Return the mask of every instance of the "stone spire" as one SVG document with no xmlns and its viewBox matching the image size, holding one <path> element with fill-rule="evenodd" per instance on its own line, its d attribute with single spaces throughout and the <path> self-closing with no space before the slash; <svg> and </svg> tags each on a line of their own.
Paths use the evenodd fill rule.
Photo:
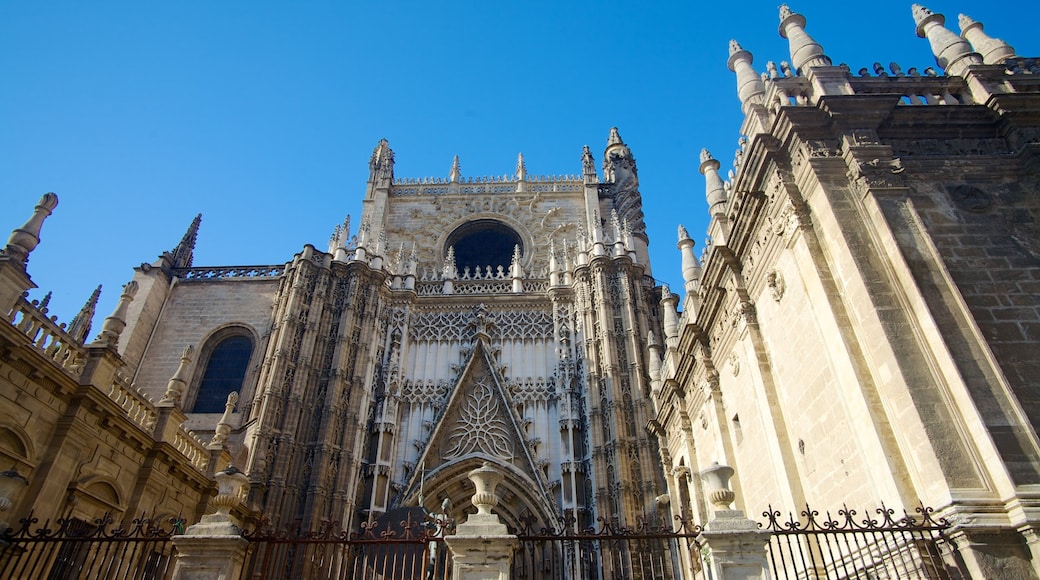
<svg viewBox="0 0 1040 580">
<path fill-rule="evenodd" d="M 730 55 L 727 63 L 728 69 L 736 73 L 738 96 L 742 104 L 742 110 L 745 114 L 749 113 L 751 106 L 762 104 L 765 92 L 762 79 L 752 66 L 753 58 L 752 54 L 741 47 L 736 40 L 731 40 L 729 46 Z"/>
<path fill-rule="evenodd" d="M 914 4 L 911 8 L 916 25 L 917 36 L 928 39 L 937 63 L 948 75 L 957 76 L 963 76 L 967 71 L 968 66 L 976 64 L 982 64 L 982 58 L 978 53 L 974 52 L 969 42 L 959 37 L 945 27 L 945 17 L 941 14 L 933 13 L 928 9 L 918 4 Z"/>
<path fill-rule="evenodd" d="M 822 46 L 809 36 L 805 30 L 806 19 L 800 14 L 793 12 L 786 4 L 782 4 L 779 9 L 781 22 L 779 28 L 780 36 L 789 40 L 790 51 L 792 64 L 797 71 L 804 74 L 804 68 L 819 66 L 830 66 L 832 61 L 824 52 Z"/>
<path fill-rule="evenodd" d="M 983 24 L 974 20 L 967 15 L 959 14 L 958 21 L 961 33 L 961 37 L 969 41 L 975 51 L 981 55 L 985 64 L 1001 64 L 1007 59 L 1015 56 L 1015 49 L 1002 40 L 991 37 L 983 32 Z"/>
<path fill-rule="evenodd" d="M 459 157 L 458 155 L 455 155 L 452 163 L 449 175 L 449 181 L 452 183 L 459 183 L 461 175 Z"/>
<path fill-rule="evenodd" d="M 662 290 L 662 295 L 660 303 L 663 313 L 663 322 L 666 347 L 670 348 L 677 347 L 679 335 L 679 320 L 677 311 L 678 297 L 672 293 L 667 285 L 663 285 Z"/>
<path fill-rule="evenodd" d="M 192 266 L 193 258 L 193 254 L 201 221 L 202 214 L 198 213 L 194 218 L 180 242 L 171 252 L 171 268 L 177 269 L 182 268 L 188 268 Z"/>
<path fill-rule="evenodd" d="M 518 293 L 523 292 L 523 281 L 524 273 L 521 261 L 521 253 L 519 245 L 515 245 L 509 269 L 509 273 L 512 280 L 512 289 L 514 293 Z"/>
<path fill-rule="evenodd" d="M 707 149 L 702 149 L 700 157 L 701 162 L 699 168 L 700 173 L 705 176 L 706 184 L 706 195 L 710 213 L 714 217 L 724 217 L 726 204 L 728 200 L 723 182 L 718 172 L 720 164 L 710 153 Z"/>
<path fill-rule="evenodd" d="M 594 159 L 589 146 L 584 144 L 582 158 L 583 175 L 587 183 L 590 182 L 590 177 L 594 182 L 597 176 Z"/>
<path fill-rule="evenodd" d="M 239 393 L 233 390 L 227 397 L 224 412 L 215 427 L 215 432 L 213 437 L 207 445 L 207 449 L 211 449 L 218 450 L 226 448 L 226 443 L 231 431 L 231 423 L 234 410 L 239 400 Z"/>
<path fill-rule="evenodd" d="M 102 288 L 100 284 L 92 293 L 88 300 L 76 316 L 72 320 L 67 331 L 69 335 L 79 343 L 83 343 L 89 334 L 93 318 Z"/>
<path fill-rule="evenodd" d="M 40 242 L 39 236 L 44 221 L 58 204 L 58 198 L 56 194 L 50 192 L 43 195 L 35 207 L 33 214 L 21 227 L 13 230 L 2 253 L 23 264 L 27 262 L 29 254 Z"/>
<path fill-rule="evenodd" d="M 649 366 L 648 370 L 652 382 L 652 386 L 655 391 L 660 388 L 662 360 L 661 353 L 661 347 L 656 338 L 654 332 L 650 330 L 647 337 L 647 345 L 649 352 Z"/>
<path fill-rule="evenodd" d="M 684 288 L 687 294 L 692 294 L 698 292 L 702 269 L 701 265 L 694 253 L 695 242 L 690 237 L 685 227 L 679 224 L 678 229 L 678 241 L 677 246 L 681 253 L 682 265 L 682 272 L 684 280 Z"/>
<path fill-rule="evenodd" d="M 522 151 L 518 156 L 516 168 L 516 172 L 515 176 L 518 181 L 526 181 L 527 177 L 527 170 L 524 158 Z"/>
<path fill-rule="evenodd" d="M 42 313 L 46 314 L 48 311 L 49 303 L 52 298 L 52 292 L 49 290 L 41 300 L 38 306 L 38 308 Z"/>
<path fill-rule="evenodd" d="M 126 325 L 126 316 L 129 304 L 132 301 L 138 290 L 138 285 L 136 281 L 132 281 L 123 286 L 123 292 L 115 309 L 111 315 L 104 320 L 102 330 L 95 342 L 103 346 L 114 347 L 117 345 L 120 335 Z"/>
<path fill-rule="evenodd" d="M 384 138 L 379 141 L 370 159 L 370 181 L 386 180 L 392 183 L 394 176 L 394 156 L 393 151 L 389 148 L 388 141 Z"/>
<path fill-rule="evenodd" d="M 169 380 L 166 391 L 160 400 L 156 405 L 160 407 L 180 407 L 184 390 L 186 386 L 186 381 L 187 369 L 191 362 L 193 357 L 194 349 L 193 345 L 187 345 L 182 352 L 179 365 L 174 374 Z"/>
</svg>

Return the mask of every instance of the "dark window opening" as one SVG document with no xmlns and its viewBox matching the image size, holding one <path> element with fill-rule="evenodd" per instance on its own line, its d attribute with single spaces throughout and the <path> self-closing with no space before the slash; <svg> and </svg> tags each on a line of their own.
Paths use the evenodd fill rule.
<svg viewBox="0 0 1040 580">
<path fill-rule="evenodd" d="M 192 413 L 220 413 L 224 412 L 227 396 L 233 391 L 240 391 L 252 352 L 254 342 L 247 336 L 232 336 L 221 341 L 212 351 L 200 383 Z"/>
<path fill-rule="evenodd" d="M 489 265 L 495 273 L 500 265 L 506 270 L 511 263 L 515 245 L 519 246 L 522 254 L 523 245 L 519 235 L 510 228 L 501 223 L 489 220 L 480 220 L 463 225 L 449 237 L 447 247 L 454 247 L 456 267 L 461 275 L 467 267 L 474 273 L 478 267 L 483 273 Z"/>
</svg>

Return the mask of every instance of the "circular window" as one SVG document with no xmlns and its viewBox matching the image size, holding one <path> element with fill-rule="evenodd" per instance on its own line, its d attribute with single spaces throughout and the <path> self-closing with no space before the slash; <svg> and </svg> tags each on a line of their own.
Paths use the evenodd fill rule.
<svg viewBox="0 0 1040 580">
<path fill-rule="evenodd" d="M 514 246 L 519 246 L 522 254 L 523 244 L 519 235 L 512 229 L 500 222 L 489 220 L 477 220 L 463 225 L 454 231 L 448 238 L 444 251 L 449 247 L 454 247 L 457 270 L 461 273 L 468 267 L 471 272 L 479 268 L 484 271 L 489 265 L 495 272 L 499 266 L 506 268 L 511 264 Z"/>
</svg>

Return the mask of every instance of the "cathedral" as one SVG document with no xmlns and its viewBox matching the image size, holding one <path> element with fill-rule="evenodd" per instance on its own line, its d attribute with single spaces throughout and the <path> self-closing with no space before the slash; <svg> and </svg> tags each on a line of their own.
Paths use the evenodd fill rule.
<svg viewBox="0 0 1040 580">
<path fill-rule="evenodd" d="M 27 483 L 0 518 L 141 513 L 205 513 L 215 471 L 233 464 L 250 479 L 246 510 L 312 529 L 327 520 L 355 530 L 397 507 L 418 506 L 464 520 L 473 488 L 464 474 L 488 461 L 503 474 L 496 512 L 512 530 L 531 520 L 544 527 L 571 517 L 579 527 L 713 517 L 699 474 L 717 463 L 734 467 L 735 506 L 754 520 L 765 511 L 883 505 L 900 510 L 929 505 L 949 521 L 963 567 L 982 578 L 1040 576 L 1040 181 L 1040 61 L 1023 57 L 962 14 L 959 37 L 936 12 L 914 5 L 914 26 L 942 70 L 838 66 L 807 30 L 806 18 L 782 6 L 779 31 L 790 52 L 756 70 L 752 55 L 733 40 L 728 59 L 745 119 L 732 170 L 703 150 L 699 165 L 711 218 L 703 250 L 681 225 L 677 238 L 684 288 L 659 287 L 652 276 L 636 160 L 617 129 L 610 129 L 603 152 L 575 148 L 580 175 L 532 176 L 521 155 L 511 176 L 465 177 L 457 157 L 447 177 L 398 177 L 391 143 L 379 141 L 371 156 L 361 216 L 336 227 L 326 248 L 307 245 L 284 263 L 252 266 L 204 266 L 193 263 L 199 217 L 173 249 L 135 268 L 117 307 L 88 343 L 96 295 L 68 326 L 47 316 L 47 302 L 25 298 L 33 284 L 25 264 L 58 197 L 47 193 L 0 254 L 0 460 Z"/>
</svg>

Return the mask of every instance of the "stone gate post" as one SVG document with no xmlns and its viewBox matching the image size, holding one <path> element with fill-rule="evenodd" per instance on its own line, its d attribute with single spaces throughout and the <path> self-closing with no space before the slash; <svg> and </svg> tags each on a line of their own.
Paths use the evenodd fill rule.
<svg viewBox="0 0 1040 580">
<path fill-rule="evenodd" d="M 459 580 L 508 580 L 514 552 L 518 545 L 517 536 L 508 534 L 507 528 L 491 510 L 499 501 L 494 489 L 502 480 L 504 476 L 491 466 L 489 462 L 484 462 L 482 466 L 467 473 L 476 488 L 472 501 L 478 512 L 469 516 L 466 522 L 457 526 L 455 534 L 443 538 L 452 554 L 453 564 L 452 578 Z"/>
<path fill-rule="evenodd" d="M 218 494 L 210 503 L 217 508 L 216 513 L 203 516 L 200 522 L 187 528 L 184 534 L 172 538 L 177 553 L 172 576 L 173 580 L 237 580 L 240 576 L 248 543 L 242 536 L 241 523 L 230 512 L 242 499 L 249 478 L 232 466 L 214 475 L 218 486 Z"/>
<path fill-rule="evenodd" d="M 713 518 L 705 527 L 700 537 L 703 544 L 708 550 L 712 577 L 717 580 L 748 580 L 755 579 L 768 580 L 771 576 L 766 555 L 766 547 L 771 533 L 758 529 L 757 523 L 747 518 L 742 511 L 729 509 L 729 505 L 735 500 L 735 493 L 729 489 L 729 480 L 735 472 L 730 466 L 716 464 L 700 473 L 708 499 L 713 507 Z"/>
</svg>

